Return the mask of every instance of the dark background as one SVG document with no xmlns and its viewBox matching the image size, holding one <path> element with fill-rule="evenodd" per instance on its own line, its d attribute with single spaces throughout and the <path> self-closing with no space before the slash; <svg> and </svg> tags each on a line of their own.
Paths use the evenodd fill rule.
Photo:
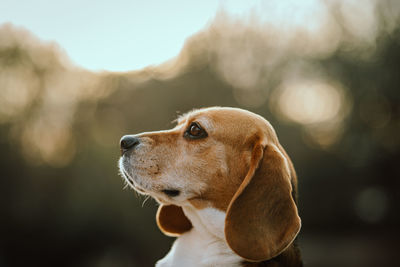
<svg viewBox="0 0 400 267">
<path fill-rule="evenodd" d="M 322 34 L 310 35 L 300 29 L 281 34 L 294 37 L 276 46 L 279 28 L 255 27 L 250 23 L 219 15 L 208 28 L 189 39 L 178 57 L 165 64 L 127 73 L 91 72 L 74 66 L 56 44 L 42 42 L 25 30 L 9 24 L 0 27 L 0 68 L 0 266 L 150 266 L 167 253 L 174 239 L 162 236 L 155 223 L 156 203 L 150 199 L 146 201 L 124 185 L 122 178 L 118 175 L 119 139 L 125 134 L 171 128 L 177 115 L 195 108 L 214 106 L 230 106 L 248 109 L 267 118 L 275 128 L 282 144 L 292 159 L 299 176 L 299 208 L 303 226 L 298 239 L 306 266 L 395 266 L 398 244 L 400 171 L 398 166 L 400 146 L 400 37 L 398 17 L 390 17 L 384 12 L 398 6 L 389 1 L 382 1 L 387 4 L 375 10 L 375 30 L 360 37 L 345 24 L 336 9 L 332 8 L 335 24 L 341 32 L 331 31 L 329 41 L 314 42 Z"/>
</svg>

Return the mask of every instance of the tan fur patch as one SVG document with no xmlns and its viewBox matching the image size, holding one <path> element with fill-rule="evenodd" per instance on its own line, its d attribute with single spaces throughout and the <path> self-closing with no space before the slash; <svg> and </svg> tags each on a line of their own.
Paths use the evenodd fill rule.
<svg viewBox="0 0 400 267">
<path fill-rule="evenodd" d="M 215 107 L 192 111 L 178 118 L 176 127 L 170 130 L 144 133 L 134 136 L 141 140 L 141 145 L 130 155 L 124 156 L 121 164 L 132 180 L 134 185 L 146 194 L 151 195 L 162 204 L 157 215 L 157 221 L 161 230 L 168 235 L 178 235 L 190 230 L 192 226 L 180 207 L 190 206 L 200 210 L 210 207 L 227 213 L 225 233 L 231 247 L 237 254 L 249 260 L 264 260 L 277 255 L 290 246 L 300 227 L 300 221 L 295 204 L 297 177 L 290 159 L 280 144 L 274 130 L 268 121 L 258 115 L 241 109 Z M 195 121 L 208 133 L 205 138 L 188 138 L 185 133 Z M 246 227 L 259 227 L 257 230 L 248 228 L 249 234 L 260 248 L 255 254 L 251 251 L 254 244 L 247 244 L 236 229 L 246 230 Z M 235 199 L 246 199 L 255 206 L 250 206 Z M 173 196 L 165 194 L 165 190 L 178 192 Z M 255 213 L 245 212 L 255 210 L 260 213 L 261 221 Z M 250 224 L 241 218 L 246 218 L 255 224 Z M 257 172 L 259 161 L 262 172 Z M 274 216 L 273 220 L 264 216 Z M 258 146 L 260 151 L 254 150 Z"/>
</svg>

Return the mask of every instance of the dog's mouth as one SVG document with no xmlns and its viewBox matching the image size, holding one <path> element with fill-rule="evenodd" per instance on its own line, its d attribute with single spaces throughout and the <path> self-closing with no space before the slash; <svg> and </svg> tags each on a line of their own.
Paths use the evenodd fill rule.
<svg viewBox="0 0 400 267">
<path fill-rule="evenodd" d="M 180 192 L 179 190 L 173 189 L 164 189 L 162 190 L 161 191 L 161 192 L 170 197 L 174 197 L 179 196 Z"/>
<path fill-rule="evenodd" d="M 130 187 L 143 194 L 149 194 L 145 190 L 140 187 L 128 173 L 124 168 L 121 168 L 121 172 L 126 181 Z M 163 189 L 159 191 L 161 192 L 161 193 L 171 198 L 179 196 L 181 192 L 179 191 L 181 190 L 173 189 Z"/>
<path fill-rule="evenodd" d="M 134 178 L 125 167 L 121 160 L 120 167 L 120 172 L 122 176 L 126 182 L 131 188 L 140 193 L 146 195 L 150 195 L 158 199 L 163 199 L 168 202 L 168 201 L 172 200 L 181 195 L 181 190 L 175 189 L 177 188 L 163 187 L 159 188 L 161 187 L 156 186 L 153 190 L 149 189 L 146 190 L 146 187 L 141 186 L 140 182 L 135 180 Z"/>
<path fill-rule="evenodd" d="M 143 194 L 147 194 L 147 192 L 138 185 L 134 180 L 127 172 L 124 168 L 120 168 L 121 173 L 123 177 L 130 187 Z"/>
</svg>

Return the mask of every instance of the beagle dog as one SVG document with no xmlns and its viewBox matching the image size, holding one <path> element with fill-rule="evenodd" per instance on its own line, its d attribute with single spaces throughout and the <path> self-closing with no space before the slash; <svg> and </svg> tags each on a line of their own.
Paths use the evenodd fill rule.
<svg viewBox="0 0 400 267">
<path fill-rule="evenodd" d="M 178 118 L 174 129 L 123 136 L 120 142 L 122 155 L 119 164 L 121 174 L 128 184 L 141 194 L 150 195 L 160 204 L 156 217 L 158 227 L 165 235 L 177 237 L 168 254 L 156 263 L 156 267 L 206 266 L 302 266 L 300 253 L 294 241 L 301 227 L 301 223 L 296 204 L 297 177 L 291 161 L 279 142 L 273 127 L 263 117 L 242 109 L 232 108 L 213 107 L 192 111 Z"/>
</svg>

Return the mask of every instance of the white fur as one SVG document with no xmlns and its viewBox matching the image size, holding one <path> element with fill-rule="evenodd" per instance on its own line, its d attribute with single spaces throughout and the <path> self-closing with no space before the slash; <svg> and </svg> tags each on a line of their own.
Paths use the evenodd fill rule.
<svg viewBox="0 0 400 267">
<path fill-rule="evenodd" d="M 190 206 L 183 207 L 185 215 L 189 218 L 192 223 L 193 227 L 190 231 L 183 234 L 177 238 L 168 254 L 164 258 L 157 262 L 156 267 L 183 267 L 188 266 L 197 267 L 216 266 L 229 267 L 241 266 L 242 259 L 229 248 L 224 237 L 224 231 L 225 213 L 213 208 L 207 208 L 198 210 Z"/>
</svg>

